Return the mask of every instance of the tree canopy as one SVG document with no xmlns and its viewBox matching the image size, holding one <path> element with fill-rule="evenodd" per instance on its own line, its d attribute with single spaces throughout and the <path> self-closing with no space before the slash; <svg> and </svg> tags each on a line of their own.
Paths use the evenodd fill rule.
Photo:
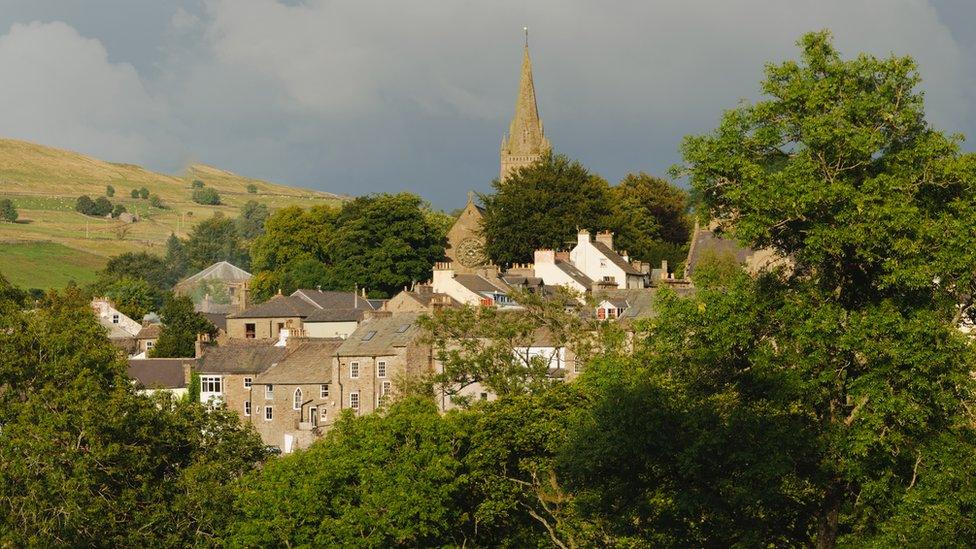
<svg viewBox="0 0 976 549">
<path fill-rule="evenodd" d="M 193 302 L 188 296 L 169 296 L 160 312 L 160 316 L 163 326 L 158 340 L 150 352 L 151 356 L 157 358 L 180 358 L 187 357 L 191 358 L 195 356 L 195 345 L 199 335 L 208 335 L 211 339 L 217 337 L 217 329 L 207 318 L 195 311 Z"/>
<path fill-rule="evenodd" d="M 211 217 L 199 223 L 192 228 L 184 245 L 187 261 L 191 269 L 201 270 L 219 261 L 227 261 L 241 268 L 246 269 L 250 268 L 250 257 L 239 236 L 234 221 L 217 212 Z"/>
</svg>

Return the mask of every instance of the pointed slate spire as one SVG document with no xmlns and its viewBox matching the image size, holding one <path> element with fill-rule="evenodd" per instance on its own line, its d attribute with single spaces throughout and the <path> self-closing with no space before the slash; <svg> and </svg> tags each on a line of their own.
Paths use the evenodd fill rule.
<svg viewBox="0 0 976 549">
<path fill-rule="evenodd" d="M 552 148 L 544 133 L 543 125 L 538 113 L 526 28 L 526 41 L 524 47 L 519 90 L 515 111 L 507 136 L 503 138 L 501 148 L 501 175 L 502 179 L 518 168 L 532 164 Z"/>
</svg>

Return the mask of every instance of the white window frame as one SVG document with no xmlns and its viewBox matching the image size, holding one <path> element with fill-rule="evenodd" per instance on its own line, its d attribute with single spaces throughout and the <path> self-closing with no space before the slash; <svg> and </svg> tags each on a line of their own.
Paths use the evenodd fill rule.
<svg viewBox="0 0 976 549">
<path fill-rule="evenodd" d="M 329 397 L 330 391 L 329 384 L 321 384 L 320 387 L 320 399 L 325 399 Z"/>
<path fill-rule="evenodd" d="M 249 400 L 244 402 L 244 416 L 247 417 L 251 416 L 251 400 L 250 402 Z"/>
<path fill-rule="evenodd" d="M 359 379 L 360 375 L 360 364 L 357 360 L 356 362 L 349 362 L 349 369 L 350 379 Z"/>
<path fill-rule="evenodd" d="M 264 415 L 265 421 L 273 421 L 273 407 L 269 405 L 270 406 L 265 406 L 265 413 Z"/>
<path fill-rule="evenodd" d="M 274 385 L 272 384 L 265 384 L 265 399 L 268 400 L 273 400 L 274 396 Z"/>
<path fill-rule="evenodd" d="M 358 412 L 361 408 L 361 402 L 360 395 L 359 391 L 353 391 L 349 393 L 349 408 Z"/>
<path fill-rule="evenodd" d="M 387 378 L 387 361 L 378 361 L 376 370 L 378 378 Z"/>
<path fill-rule="evenodd" d="M 222 394 L 222 376 L 200 376 L 200 390 L 201 394 L 205 393 L 212 394 Z M 217 390 L 211 390 L 215 388 Z"/>
<path fill-rule="evenodd" d="M 251 388 L 251 387 L 253 383 L 253 378 L 251 377 L 244 377 L 243 380 L 243 384 L 244 388 Z"/>
<path fill-rule="evenodd" d="M 293 410 L 300 410 L 302 406 L 303 398 L 303 393 L 300 387 L 295 390 L 293 397 Z"/>
<path fill-rule="evenodd" d="M 148 340 L 147 342 L 146 340 L 145 346 L 147 350 L 152 349 L 154 345 L 154 342 L 150 340 Z"/>
</svg>

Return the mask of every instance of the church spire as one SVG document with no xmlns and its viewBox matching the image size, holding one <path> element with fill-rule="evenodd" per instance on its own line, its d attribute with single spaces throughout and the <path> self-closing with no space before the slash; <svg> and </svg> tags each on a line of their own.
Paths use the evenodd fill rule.
<svg viewBox="0 0 976 549">
<path fill-rule="evenodd" d="M 515 111 L 507 136 L 503 138 L 501 149 L 501 178 L 504 179 L 514 171 L 537 161 L 552 148 L 544 133 L 543 125 L 538 113 L 528 42 L 528 29 L 525 28 L 525 40 L 519 88 Z"/>
</svg>

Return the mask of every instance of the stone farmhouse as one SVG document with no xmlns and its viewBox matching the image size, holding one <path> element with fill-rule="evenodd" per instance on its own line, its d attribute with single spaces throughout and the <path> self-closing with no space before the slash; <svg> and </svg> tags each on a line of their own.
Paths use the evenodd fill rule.
<svg viewBox="0 0 976 549">
<path fill-rule="evenodd" d="M 354 292 L 342 292 L 300 289 L 288 296 L 278 295 L 263 303 L 227 317 L 227 336 L 232 339 L 278 340 L 284 329 L 310 337 L 346 337 L 353 331 L 366 312 L 376 310 L 383 304 L 383 300 L 371 300 Z"/>
</svg>

